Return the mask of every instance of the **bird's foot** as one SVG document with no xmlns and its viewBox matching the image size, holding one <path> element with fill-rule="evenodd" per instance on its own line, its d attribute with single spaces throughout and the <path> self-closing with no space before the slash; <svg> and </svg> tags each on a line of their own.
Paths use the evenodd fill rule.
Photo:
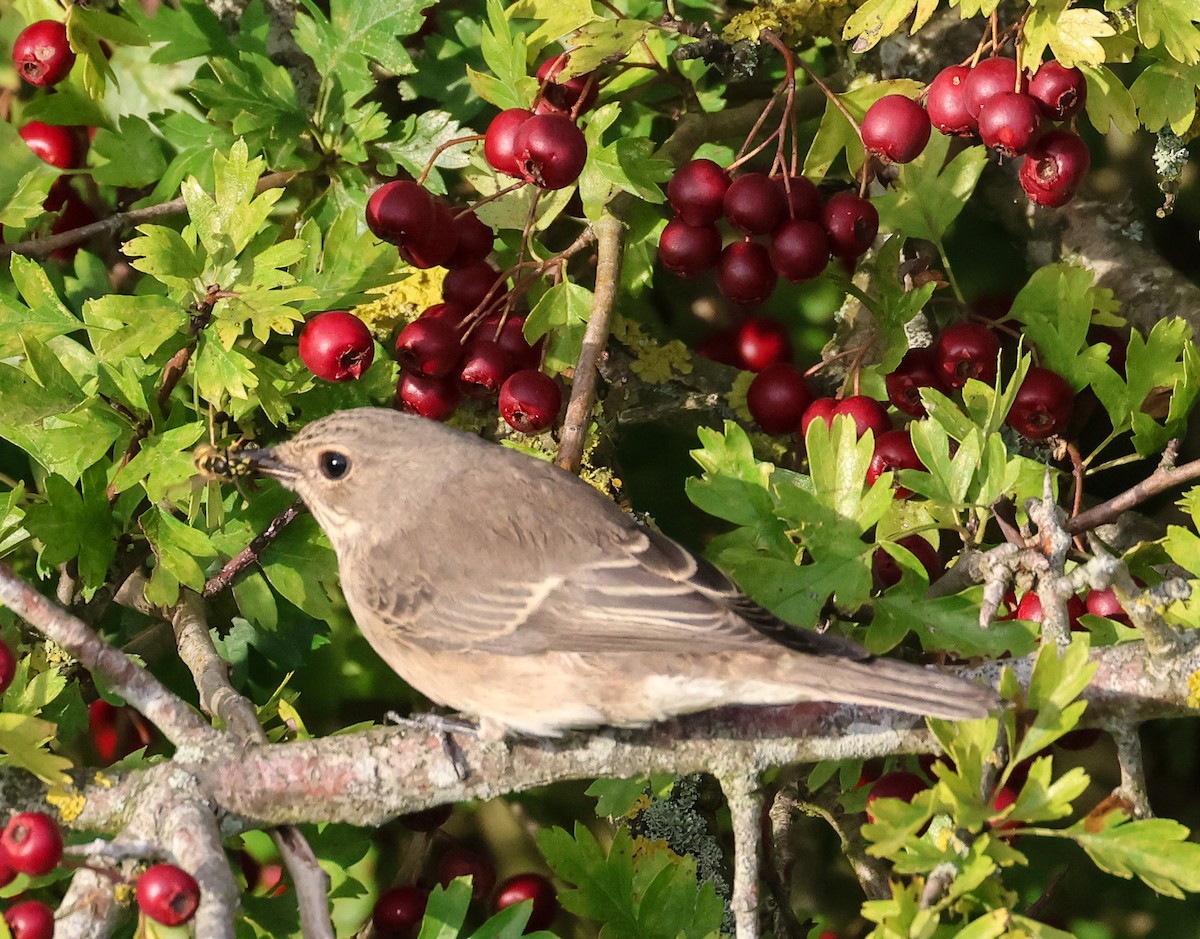
<svg viewBox="0 0 1200 939">
<path fill-rule="evenodd" d="M 444 754 L 453 767 L 456 777 L 460 782 L 465 781 L 471 774 L 463 751 L 452 735 L 460 733 L 479 739 L 481 729 L 467 720 L 452 718 L 433 713 L 403 716 L 395 712 L 388 712 L 385 716 L 387 722 L 413 730 L 433 733 L 438 737 Z"/>
</svg>

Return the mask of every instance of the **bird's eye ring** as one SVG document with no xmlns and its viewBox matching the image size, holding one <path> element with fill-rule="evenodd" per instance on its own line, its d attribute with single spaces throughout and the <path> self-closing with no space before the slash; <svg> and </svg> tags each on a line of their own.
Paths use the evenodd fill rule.
<svg viewBox="0 0 1200 939">
<path fill-rule="evenodd" d="M 322 475 L 329 480 L 338 480 L 345 476 L 350 468 L 350 460 L 345 453 L 335 450 L 327 450 L 321 452 L 318 457 L 319 468 Z"/>
</svg>

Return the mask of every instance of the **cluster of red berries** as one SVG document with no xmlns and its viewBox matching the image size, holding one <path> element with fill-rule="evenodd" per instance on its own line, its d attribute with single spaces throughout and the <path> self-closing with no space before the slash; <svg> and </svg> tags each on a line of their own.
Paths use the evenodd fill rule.
<svg viewBox="0 0 1200 939">
<path fill-rule="evenodd" d="M 577 180 L 586 162 L 587 147 L 584 135 L 575 122 L 577 117 L 594 105 L 597 97 L 596 76 L 591 73 L 574 77 L 562 83 L 556 81 L 570 58 L 565 54 L 544 61 L 536 73 L 542 89 L 533 109 L 513 108 L 502 111 L 490 123 L 484 136 L 484 155 L 489 165 L 499 173 L 548 190 L 565 188 Z"/>
<path fill-rule="evenodd" d="M 980 139 L 989 148 L 1006 157 L 1025 156 L 1019 172 L 1020 183 L 1032 202 L 1045 206 L 1061 206 L 1072 198 L 1090 164 L 1090 152 L 1078 134 L 1062 129 L 1044 131 L 1044 123 L 1070 120 L 1083 108 L 1086 98 L 1086 79 L 1078 68 L 1067 68 L 1053 60 L 1043 63 L 1031 77 L 1018 73 L 1016 60 L 997 56 L 983 60 L 974 66 L 957 65 L 944 68 L 925 90 L 925 106 L 903 95 L 887 95 L 868 108 L 861 126 L 865 149 L 886 162 L 908 163 L 924 150 L 933 127 L 947 135 Z"/>
<path fill-rule="evenodd" d="M 734 177 L 713 161 L 701 158 L 682 165 L 667 185 L 668 200 L 676 214 L 661 233 L 657 256 L 667 270 L 688 278 L 715 269 L 718 290 L 729 300 L 740 305 L 756 305 L 766 301 L 775 289 L 779 275 L 796 284 L 820 275 L 832 256 L 852 263 L 870 247 L 878 233 L 879 215 L 870 201 L 850 192 L 837 193 L 823 201 L 817 187 L 805 177 L 747 172 Z M 717 223 L 725 218 L 740 236 L 727 244 Z M 752 240 L 761 235 L 766 243 Z"/>
<path fill-rule="evenodd" d="M 22 812 L 12 816 L 0 836 L 0 887 L 8 886 L 20 873 L 35 878 L 49 874 L 61 863 L 63 856 L 63 838 L 57 823 L 47 814 L 40 812 Z M 158 864 L 149 868 L 139 878 L 136 893 L 139 908 L 148 917 L 167 926 L 181 926 L 192 918 L 198 906 L 200 894 L 198 883 L 188 874 L 171 864 Z M 19 901 L 4 912 L 4 919 L 13 939 L 51 939 L 54 931 L 54 913 L 46 903 L 32 899 Z"/>
<path fill-rule="evenodd" d="M 452 846 L 441 854 L 436 865 L 435 880 L 445 888 L 458 877 L 471 877 L 473 902 L 483 902 L 491 895 L 491 911 L 496 912 L 526 900 L 532 901 L 532 910 L 523 932 L 528 933 L 549 928 L 559 913 L 556 887 L 543 875 L 531 872 L 514 875 L 497 886 L 495 867 L 487 857 L 459 846 Z M 372 921 L 378 939 L 413 939 L 424 915 L 428 898 L 428 890 L 416 885 L 395 886 L 381 893 L 373 910 Z M 448 819 L 452 807 L 448 805 L 401 817 L 400 821 L 414 831 L 427 832 L 435 830 Z"/>
</svg>

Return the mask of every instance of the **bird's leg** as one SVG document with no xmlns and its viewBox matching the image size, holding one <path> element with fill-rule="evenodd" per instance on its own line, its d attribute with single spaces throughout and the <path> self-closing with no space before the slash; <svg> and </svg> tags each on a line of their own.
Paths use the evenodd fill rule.
<svg viewBox="0 0 1200 939">
<path fill-rule="evenodd" d="M 718 777 L 730 810 L 734 837 L 734 878 L 731 904 L 734 914 L 737 939 L 758 939 L 759 864 L 762 835 L 761 820 L 764 800 L 758 789 L 758 773 L 732 772 Z"/>
</svg>

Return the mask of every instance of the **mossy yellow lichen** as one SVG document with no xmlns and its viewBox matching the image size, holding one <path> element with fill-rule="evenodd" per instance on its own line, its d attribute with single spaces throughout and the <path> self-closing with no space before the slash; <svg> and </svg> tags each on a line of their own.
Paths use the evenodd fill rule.
<svg viewBox="0 0 1200 939">
<path fill-rule="evenodd" d="M 401 324 L 406 324 L 417 318 L 423 310 L 442 301 L 442 284 L 447 271 L 439 267 L 425 270 L 412 269 L 408 276 L 383 290 L 377 300 L 355 307 L 352 312 L 365 323 L 378 340 L 385 341 L 390 338 Z"/>
<path fill-rule="evenodd" d="M 635 358 L 631 365 L 632 370 L 642 380 L 650 384 L 661 384 L 678 375 L 689 375 L 692 370 L 691 353 L 685 344 L 678 340 L 671 340 L 664 344 L 652 339 L 639 324 L 623 317 L 615 317 L 611 334 L 634 352 Z"/>
<path fill-rule="evenodd" d="M 48 792 L 46 798 L 47 803 L 55 807 L 64 823 L 70 823 L 80 815 L 86 805 L 86 798 L 79 790 L 72 786 L 54 786 Z"/>
<path fill-rule="evenodd" d="M 1200 707 L 1200 672 L 1195 672 L 1188 676 L 1188 692 L 1187 703 L 1189 707 L 1195 708 Z"/>
<path fill-rule="evenodd" d="M 762 0 L 752 9 L 734 16 L 722 32 L 722 40 L 731 43 L 744 40 L 758 42 L 763 30 L 769 29 L 780 35 L 785 43 L 793 45 L 815 38 L 841 35 L 844 24 L 856 5 L 844 0 Z"/>
</svg>

